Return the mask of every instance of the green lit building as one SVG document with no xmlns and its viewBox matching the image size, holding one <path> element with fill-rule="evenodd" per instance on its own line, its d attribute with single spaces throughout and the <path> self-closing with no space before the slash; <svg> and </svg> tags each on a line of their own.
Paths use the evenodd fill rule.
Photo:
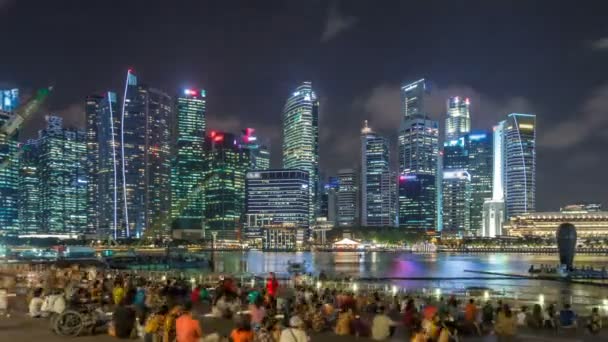
<svg viewBox="0 0 608 342">
<path fill-rule="evenodd" d="M 22 145 L 20 153 L 19 170 L 19 225 L 21 234 L 36 234 L 40 229 L 40 179 L 38 173 L 38 163 L 39 145 L 37 140 L 30 139 Z"/>
<path fill-rule="evenodd" d="M 203 179 L 205 166 L 204 155 L 204 146 L 206 123 L 206 95 L 204 90 L 185 89 L 177 99 L 177 107 L 174 131 L 173 152 L 171 175 L 171 206 L 172 229 L 202 229 L 204 213 L 203 191 L 200 184 Z"/>
<path fill-rule="evenodd" d="M 217 239 L 239 239 L 242 226 L 244 221 L 245 207 L 245 179 L 246 173 L 250 166 L 250 155 L 249 150 L 239 146 L 236 135 L 212 130 L 205 140 L 205 161 L 207 166 L 206 175 L 208 179 L 204 187 L 205 222 L 204 227 L 207 236 L 213 232 L 217 232 Z"/>
<path fill-rule="evenodd" d="M 307 171 L 309 175 L 310 185 L 310 211 L 309 209 L 311 223 L 313 223 L 315 216 L 319 211 L 320 205 L 318 205 L 319 171 L 319 102 L 310 82 L 304 82 L 295 90 L 287 100 L 283 110 L 283 144 L 282 148 L 283 154 L 283 168 L 288 169 L 297 169 Z"/>
<path fill-rule="evenodd" d="M 251 165 L 250 170 L 266 170 L 270 169 L 270 155 L 269 144 L 258 137 L 255 133 L 255 128 L 246 128 L 241 131 L 241 135 L 238 143 L 241 147 L 249 150 L 250 154 Z"/>
<path fill-rule="evenodd" d="M 19 228 L 18 219 L 18 175 L 19 171 L 18 154 L 18 138 L 17 134 L 9 134 L 0 129 L 0 233 L 8 235 L 16 235 Z M 11 118 L 11 113 L 0 110 L 0 128 Z"/>
<path fill-rule="evenodd" d="M 47 116 L 47 128 L 39 132 L 38 145 L 38 171 L 40 190 L 39 214 L 40 228 L 39 233 L 60 234 L 85 234 L 87 224 L 87 192 L 85 131 L 64 128 L 60 117 Z"/>
</svg>

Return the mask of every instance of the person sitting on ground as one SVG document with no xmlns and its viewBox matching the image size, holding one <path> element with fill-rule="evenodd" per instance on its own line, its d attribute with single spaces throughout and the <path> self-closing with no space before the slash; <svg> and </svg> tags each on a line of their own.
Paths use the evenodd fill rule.
<svg viewBox="0 0 608 342">
<path fill-rule="evenodd" d="M 394 323 L 387 315 L 385 311 L 384 307 L 380 306 L 377 313 L 374 317 L 372 323 L 371 331 L 372 339 L 379 341 L 384 340 L 391 336 L 394 331 Z"/>
<path fill-rule="evenodd" d="M 289 322 L 289 327 L 282 330 L 280 337 L 279 342 L 308 342 L 308 337 L 303 329 L 304 322 L 297 316 L 292 316 Z"/>
<path fill-rule="evenodd" d="M 165 318 L 168 312 L 168 307 L 164 304 L 159 310 L 148 317 L 144 329 L 144 342 L 161 342 L 163 335 L 163 325 L 165 321 Z"/>
<path fill-rule="evenodd" d="M 496 335 L 500 338 L 512 338 L 515 336 L 516 332 L 517 323 L 515 315 L 512 312 L 508 304 L 504 304 L 502 308 L 498 314 L 496 319 L 495 330 Z"/>
<path fill-rule="evenodd" d="M 560 311 L 559 315 L 559 319 L 561 327 L 565 328 L 569 328 L 576 327 L 576 315 L 573 310 L 571 310 L 570 304 L 565 304 L 563 309 Z"/>
<path fill-rule="evenodd" d="M 176 322 L 177 318 L 181 315 L 182 311 L 182 307 L 179 305 L 175 305 L 168 313 L 165 317 L 165 320 L 163 326 L 163 342 L 174 342 L 176 335 Z"/>
<path fill-rule="evenodd" d="M 597 307 L 592 308 L 592 312 L 588 322 L 587 327 L 590 333 L 594 335 L 598 334 L 602 326 L 602 319 L 599 313 L 599 311 Z"/>
<path fill-rule="evenodd" d="M 136 315 L 135 311 L 131 306 L 127 305 L 126 300 L 123 298 L 121 302 L 116 307 L 112 316 L 112 321 L 113 333 L 115 337 L 123 339 L 131 338 L 134 333 L 136 319 Z M 112 329 L 110 333 L 112 336 Z"/>
<path fill-rule="evenodd" d="M 427 342 L 430 340 L 425 331 L 422 327 L 421 325 L 416 323 L 411 328 L 412 330 L 410 342 Z"/>
<path fill-rule="evenodd" d="M 443 322 L 441 330 L 437 342 L 445 342 L 458 341 L 458 331 L 457 331 L 455 322 L 451 321 L 445 321 L 447 322 Z"/>
<path fill-rule="evenodd" d="M 312 331 L 317 333 L 322 331 L 325 330 L 326 326 L 327 326 L 327 322 L 324 315 L 323 305 L 322 303 L 318 303 L 314 306 L 313 306 L 311 318 L 311 325 Z"/>
<path fill-rule="evenodd" d="M 115 305 L 119 305 L 123 300 L 125 297 L 125 290 L 121 282 L 117 280 L 114 284 L 113 290 L 112 291 L 112 295 L 113 301 Z"/>
<path fill-rule="evenodd" d="M 425 317 L 422 322 L 421 325 L 424 330 L 426 335 L 429 339 L 434 341 L 438 338 L 440 331 L 440 321 L 438 313 L 436 313 L 430 318 Z"/>
<path fill-rule="evenodd" d="M 410 298 L 407 302 L 404 312 L 403 319 L 404 324 L 406 328 L 410 328 L 414 326 L 418 323 L 418 313 L 413 299 Z"/>
<path fill-rule="evenodd" d="M 275 338 L 273 334 L 275 325 L 278 322 L 273 318 L 265 317 L 260 328 L 254 333 L 254 337 L 253 342 L 276 342 Z"/>
<path fill-rule="evenodd" d="M 34 318 L 38 318 L 41 317 L 42 313 L 42 307 L 44 303 L 44 301 L 42 298 L 42 288 L 38 288 L 34 290 L 33 296 L 30 301 L 29 304 L 29 313 L 30 317 Z"/>
<path fill-rule="evenodd" d="M 520 326 L 524 326 L 528 325 L 528 320 L 529 322 L 528 315 L 528 310 L 527 306 L 522 306 L 519 313 L 517 315 L 517 325 Z"/>
<path fill-rule="evenodd" d="M 354 317 L 352 313 L 352 310 L 348 309 L 350 310 L 344 311 L 339 313 L 335 329 L 335 333 L 338 335 L 350 335 L 351 333 L 351 323 Z"/>
<path fill-rule="evenodd" d="M 175 322 L 176 342 L 198 342 L 202 336 L 202 332 L 199 321 L 192 316 L 192 302 L 186 302 L 180 315 Z"/>
<path fill-rule="evenodd" d="M 232 342 L 252 342 L 254 338 L 254 334 L 249 323 L 243 316 L 239 316 L 236 321 L 236 327 L 232 330 L 230 334 L 230 338 Z"/>
<path fill-rule="evenodd" d="M 251 323 L 255 329 L 260 326 L 261 326 L 262 322 L 265 317 L 266 313 L 266 311 L 263 305 L 263 299 L 259 296 L 258 296 L 255 301 L 255 302 L 249 305 L 249 309 L 251 318 Z"/>
</svg>

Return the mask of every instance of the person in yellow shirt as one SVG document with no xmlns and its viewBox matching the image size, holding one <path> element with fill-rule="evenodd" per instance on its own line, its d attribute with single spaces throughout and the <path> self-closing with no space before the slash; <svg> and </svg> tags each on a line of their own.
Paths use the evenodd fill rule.
<svg viewBox="0 0 608 342">
<path fill-rule="evenodd" d="M 125 290 L 123 286 L 120 282 L 116 281 L 114 285 L 112 293 L 113 300 L 115 305 L 119 305 L 121 303 L 125 296 Z"/>
</svg>

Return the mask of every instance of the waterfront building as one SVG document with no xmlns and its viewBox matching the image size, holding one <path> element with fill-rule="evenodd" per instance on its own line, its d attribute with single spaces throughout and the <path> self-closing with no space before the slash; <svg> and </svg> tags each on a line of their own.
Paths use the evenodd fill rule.
<svg viewBox="0 0 608 342">
<path fill-rule="evenodd" d="M 102 205 L 98 203 L 99 197 L 99 178 L 100 156 L 99 151 L 100 109 L 101 102 L 103 101 L 103 96 L 97 95 L 91 95 L 86 97 L 85 102 L 85 116 L 86 146 L 87 150 L 86 157 L 87 185 L 87 223 L 86 234 L 96 234 L 100 228 L 100 219 Z"/>
<path fill-rule="evenodd" d="M 575 204 L 566 206 L 557 212 L 547 212 L 525 213 L 520 215 L 512 216 L 509 221 L 505 223 L 503 228 L 505 235 L 519 237 L 534 236 L 548 238 L 554 238 L 558 227 L 563 223 L 568 223 L 573 224 L 576 228 L 578 239 L 600 238 L 604 238 L 608 237 L 608 212 L 601 210 L 601 206 L 595 205 L 590 206 L 586 205 Z"/>
<path fill-rule="evenodd" d="M 40 205 L 41 201 L 40 192 L 41 192 L 40 185 L 41 184 L 38 172 L 39 162 L 38 158 L 39 154 L 38 140 L 30 139 L 20 147 L 19 174 L 18 193 L 19 199 L 18 203 L 19 223 L 19 230 L 20 234 L 34 234 L 39 233 L 41 227 L 40 216 Z"/>
<path fill-rule="evenodd" d="M 429 88 L 423 78 L 415 82 L 404 85 L 401 89 L 403 112 L 403 118 L 401 123 L 398 137 L 399 169 L 400 178 L 399 191 L 399 226 L 408 225 L 402 222 L 404 212 L 414 212 L 418 215 L 432 215 L 427 218 L 415 217 L 413 226 L 418 226 L 422 221 L 424 229 L 436 229 L 440 221 L 441 203 L 438 199 L 441 187 L 441 174 L 438 170 L 440 165 L 439 154 L 439 135 L 438 122 L 430 119 L 424 107 L 425 98 L 429 92 Z M 402 185 L 401 176 L 411 177 L 421 188 L 408 184 L 406 188 L 409 192 L 402 194 Z M 418 200 L 424 200 L 429 202 L 421 203 L 414 203 Z M 403 203 L 408 208 L 400 208 Z M 433 184 L 427 182 L 432 178 Z M 432 177 L 417 177 L 427 175 Z M 432 222 L 432 228 L 427 223 Z"/>
<path fill-rule="evenodd" d="M 426 174 L 399 174 L 398 205 L 398 220 L 399 228 L 407 229 L 428 230 L 434 230 L 436 227 L 435 214 L 436 210 L 435 193 L 436 180 L 434 175 Z"/>
<path fill-rule="evenodd" d="M 492 199 L 493 179 L 493 137 L 492 132 L 484 131 L 475 131 L 465 136 L 466 146 L 469 159 L 467 169 L 471 177 L 470 214 L 470 227 L 472 232 L 481 235 L 483 224 L 483 206 L 485 201 Z"/>
<path fill-rule="evenodd" d="M 239 146 L 237 142 L 237 136 L 231 133 L 212 131 L 206 137 L 204 146 L 206 167 L 205 176 L 206 180 L 203 189 L 205 210 L 204 221 L 205 236 L 216 233 L 218 239 L 227 239 L 232 240 L 239 239 L 245 212 L 245 185 L 246 173 L 250 166 L 250 154 L 248 150 Z"/>
<path fill-rule="evenodd" d="M 443 172 L 443 190 L 442 194 L 443 204 L 443 231 L 448 231 L 466 235 L 473 235 L 477 232 L 470 232 L 470 207 L 471 185 L 471 175 L 465 170 L 451 169 Z"/>
<path fill-rule="evenodd" d="M 337 225 L 341 227 L 349 227 L 356 226 L 359 222 L 359 181 L 356 170 L 352 169 L 342 169 L 338 171 L 338 183 L 339 185 L 337 193 Z"/>
<path fill-rule="evenodd" d="M 244 148 L 248 149 L 250 153 L 251 163 L 251 170 L 266 170 L 270 169 L 270 155 L 269 144 L 257 136 L 254 128 L 246 128 L 241 131 L 241 135 L 239 140 L 239 144 Z"/>
<path fill-rule="evenodd" d="M 446 141 L 454 140 L 462 137 L 470 132 L 471 125 L 470 112 L 470 99 L 457 96 L 448 98 L 447 103 L 447 116 L 445 125 L 445 137 Z"/>
<path fill-rule="evenodd" d="M 4 129 L 4 125 L 13 117 L 12 113 L 0 109 L 0 233 L 7 235 L 16 235 L 19 228 L 18 213 L 19 173 L 18 138 L 18 133 L 9 132 Z"/>
<path fill-rule="evenodd" d="M 86 161 L 86 131 L 66 128 L 63 127 L 63 120 L 56 116 L 47 116 L 47 127 L 39 132 L 38 143 L 38 165 L 37 170 L 40 188 L 39 197 L 39 218 L 40 227 L 37 233 L 54 234 L 85 234 L 87 225 L 87 184 Z"/>
<path fill-rule="evenodd" d="M 484 201 L 482 213 L 482 230 L 481 235 L 484 237 L 494 237 L 502 235 L 502 228 L 505 218 L 504 185 L 504 138 L 505 121 L 501 121 L 493 128 L 492 179 L 492 199 Z"/>
<path fill-rule="evenodd" d="M 302 245 L 308 235 L 310 224 L 308 217 L 309 213 L 309 177 L 307 172 L 302 170 L 278 169 L 270 170 L 255 170 L 247 172 L 246 181 L 246 235 L 250 238 L 261 238 L 264 249 L 291 249 Z"/>
<path fill-rule="evenodd" d="M 176 114 L 173 141 L 173 156 L 171 174 L 171 217 L 173 230 L 182 229 L 202 231 L 204 215 L 204 197 L 201 189 L 205 170 L 204 151 L 206 124 L 206 93 L 204 89 L 184 89 L 177 99 Z"/>
<path fill-rule="evenodd" d="M 361 131 L 361 225 L 378 227 L 387 226 L 395 226 L 395 214 L 394 212 L 395 202 L 392 191 L 394 188 L 393 184 L 395 181 L 390 170 L 389 149 L 389 140 L 373 132 L 368 125 L 366 120 Z"/>
<path fill-rule="evenodd" d="M 8 112 L 12 112 L 16 111 L 20 104 L 19 89 L 15 88 L 11 89 L 0 89 L 0 111 Z"/>
<path fill-rule="evenodd" d="M 504 131 L 504 186 L 506 213 L 507 217 L 517 216 L 535 211 L 536 189 L 536 115 L 513 113 L 507 116 Z"/>
<path fill-rule="evenodd" d="M 337 176 L 330 176 L 327 183 L 324 186 L 323 198 L 322 205 L 322 217 L 326 217 L 327 221 L 328 222 L 333 225 L 337 225 L 338 209 L 338 201 L 337 196 L 339 189 L 339 180 Z M 326 205 L 326 212 L 323 210 Z"/>
<path fill-rule="evenodd" d="M 283 131 L 283 144 L 282 148 L 283 156 L 283 168 L 288 169 L 297 169 L 307 171 L 309 175 L 310 183 L 309 189 L 310 193 L 310 201 L 309 220 L 312 224 L 318 211 L 319 165 L 319 102 L 310 82 L 305 82 L 298 86 L 287 100 L 283 110 L 283 119 L 282 123 Z"/>
</svg>

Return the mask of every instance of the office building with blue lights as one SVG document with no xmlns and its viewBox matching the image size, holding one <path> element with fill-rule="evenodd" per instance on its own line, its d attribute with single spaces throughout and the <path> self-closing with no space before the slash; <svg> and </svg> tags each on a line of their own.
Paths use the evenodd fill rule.
<svg viewBox="0 0 608 342">
<path fill-rule="evenodd" d="M 410 174 L 400 174 L 398 181 L 398 220 L 399 228 L 426 231 L 436 229 L 436 179 L 434 175 L 408 173 Z"/>
<path fill-rule="evenodd" d="M 529 114 L 511 113 L 507 117 L 503 134 L 504 146 L 504 184 L 506 215 L 507 218 L 535 212 L 536 208 L 536 116 Z"/>
<path fill-rule="evenodd" d="M 8 132 L 4 130 L 0 130 L 0 233 L 7 235 L 16 235 L 19 228 L 18 214 L 19 170 L 18 133 Z M 0 110 L 0 128 L 12 118 L 13 114 L 6 111 Z"/>
</svg>

